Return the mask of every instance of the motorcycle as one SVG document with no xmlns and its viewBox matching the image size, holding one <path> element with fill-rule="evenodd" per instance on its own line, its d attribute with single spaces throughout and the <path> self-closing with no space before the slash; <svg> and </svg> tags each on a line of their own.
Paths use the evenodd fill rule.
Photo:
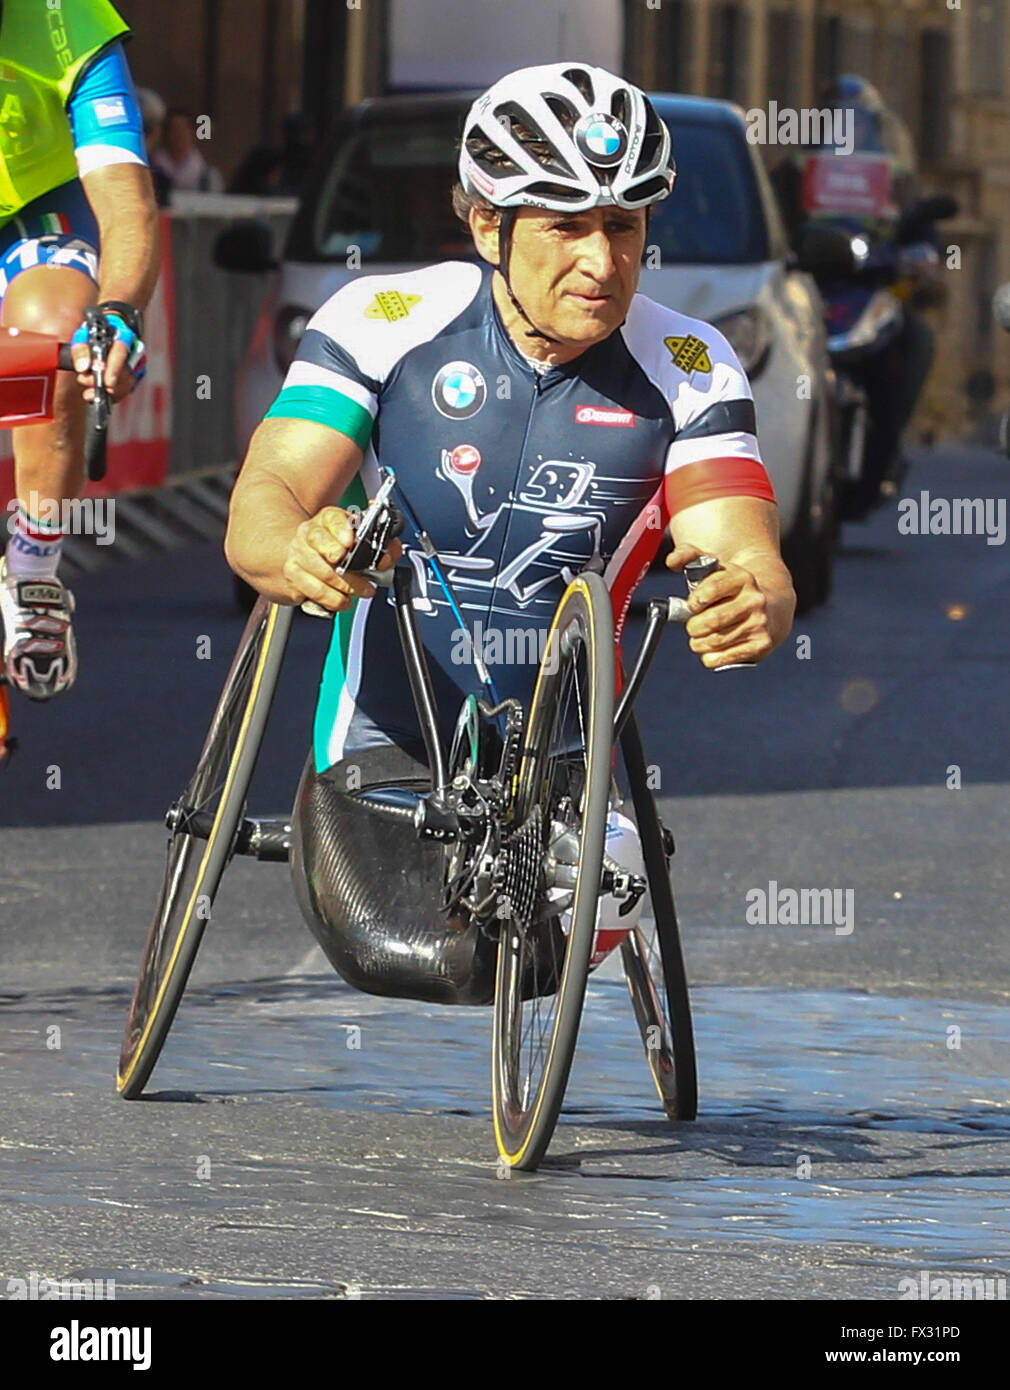
<svg viewBox="0 0 1010 1390">
<path fill-rule="evenodd" d="M 903 213 L 889 236 L 854 217 L 840 217 L 807 225 L 800 238 L 798 264 L 815 278 L 825 304 L 828 350 L 836 378 L 835 443 L 836 490 L 841 520 L 861 520 L 899 490 L 907 468 L 901 452 L 901 435 L 914 410 L 933 361 L 933 334 L 918 310 L 943 300 L 943 264 L 932 235 L 932 224 L 957 215 L 958 202 L 947 194 L 917 201 Z"/>
</svg>

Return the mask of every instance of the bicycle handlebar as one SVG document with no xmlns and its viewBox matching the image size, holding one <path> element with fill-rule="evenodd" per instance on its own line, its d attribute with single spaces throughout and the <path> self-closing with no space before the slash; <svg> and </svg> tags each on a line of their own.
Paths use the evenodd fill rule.
<svg viewBox="0 0 1010 1390">
<path fill-rule="evenodd" d="M 115 340 L 115 334 L 101 310 L 94 306 L 85 310 L 84 319 L 88 332 L 87 344 L 90 355 L 90 367 L 94 380 L 94 399 L 87 403 L 87 420 L 85 442 L 85 459 L 88 479 L 97 481 L 105 477 L 107 462 L 108 427 L 113 403 L 105 386 L 105 371 L 108 353 Z M 71 344 L 61 344 L 58 363 L 60 370 L 75 371 Z"/>
</svg>

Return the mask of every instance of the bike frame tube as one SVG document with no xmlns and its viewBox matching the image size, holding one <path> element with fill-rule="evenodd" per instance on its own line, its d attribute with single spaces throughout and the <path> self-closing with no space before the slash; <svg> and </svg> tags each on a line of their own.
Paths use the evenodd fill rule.
<svg viewBox="0 0 1010 1390">
<path fill-rule="evenodd" d="M 445 755 L 441 745 L 434 693 L 412 602 L 412 570 L 407 566 L 396 566 L 393 577 L 393 588 L 397 623 L 414 705 L 427 753 L 432 782 L 432 790 L 437 793 L 445 788 L 447 777 Z"/>
<path fill-rule="evenodd" d="M 669 620 L 669 604 L 667 600 L 653 599 L 647 606 L 647 624 L 633 666 L 620 694 L 614 722 L 614 738 L 615 744 L 620 738 L 660 641 L 664 629 Z"/>
</svg>

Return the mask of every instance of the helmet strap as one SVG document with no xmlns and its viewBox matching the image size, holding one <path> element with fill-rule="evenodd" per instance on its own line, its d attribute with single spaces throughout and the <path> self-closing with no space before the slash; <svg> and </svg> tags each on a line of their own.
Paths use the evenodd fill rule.
<svg viewBox="0 0 1010 1390">
<path fill-rule="evenodd" d="M 499 256 L 498 270 L 504 281 L 509 298 L 513 306 L 530 327 L 526 331 L 526 336 L 540 338 L 547 342 L 559 344 L 561 340 L 552 337 L 536 326 L 516 297 L 511 286 L 509 272 L 509 263 L 514 226 L 518 213 L 518 207 L 509 207 L 501 210 L 498 228 Z"/>
</svg>

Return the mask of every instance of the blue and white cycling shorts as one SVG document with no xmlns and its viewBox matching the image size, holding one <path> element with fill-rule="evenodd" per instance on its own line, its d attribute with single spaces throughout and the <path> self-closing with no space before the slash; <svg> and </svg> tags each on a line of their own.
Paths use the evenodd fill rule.
<svg viewBox="0 0 1010 1390">
<path fill-rule="evenodd" d="M 0 229 L 0 304 L 11 280 L 22 271 L 42 265 L 65 266 L 81 271 L 97 284 L 100 246 L 98 225 L 80 180 L 74 179 L 47 193 L 29 204 Z"/>
</svg>

